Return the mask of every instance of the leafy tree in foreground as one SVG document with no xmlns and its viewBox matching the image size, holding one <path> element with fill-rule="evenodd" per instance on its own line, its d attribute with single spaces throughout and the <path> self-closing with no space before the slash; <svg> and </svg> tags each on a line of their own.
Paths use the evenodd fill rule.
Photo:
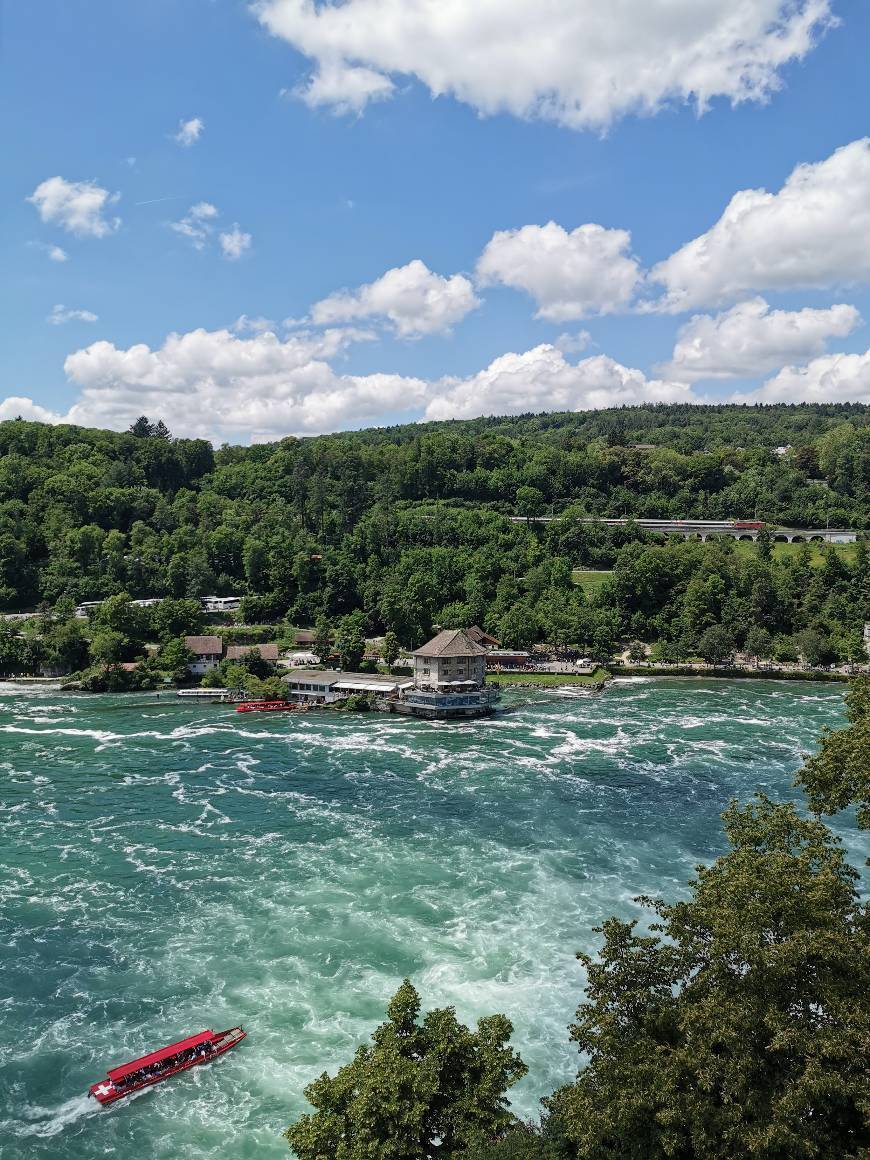
<svg viewBox="0 0 870 1160">
<path fill-rule="evenodd" d="M 457 1021 L 453 1008 L 433 1009 L 419 1022 L 420 997 L 407 979 L 389 1004 L 387 1021 L 374 1032 L 371 1045 L 360 1045 L 352 1062 L 341 1068 L 334 1078 L 325 1073 L 305 1089 L 305 1096 L 316 1108 L 289 1128 L 285 1137 L 300 1160 L 436 1160 L 461 1155 L 463 1150 L 482 1141 L 500 1137 L 515 1121 L 507 1106 L 505 1093 L 527 1070 L 520 1058 L 507 1044 L 513 1030 L 510 1021 L 501 1014 L 479 1020 L 476 1033 Z"/>
<path fill-rule="evenodd" d="M 24 643 L 20 636 L 17 625 L 13 622 L 0 618 L 0 676 L 20 671 L 23 664 L 23 647 Z"/>
<path fill-rule="evenodd" d="M 850 724 L 846 729 L 824 732 L 818 753 L 808 759 L 798 775 L 798 782 L 806 792 L 812 809 L 820 813 L 833 814 L 852 804 L 856 805 L 858 824 L 864 828 L 870 828 L 870 678 L 862 677 L 853 681 L 846 698 L 847 714 Z"/>
<path fill-rule="evenodd" d="M 660 917 L 648 937 L 637 936 L 632 924 L 609 919 L 602 929 L 606 939 L 599 960 L 580 954 L 588 972 L 587 999 L 570 1034 L 590 1062 L 574 1084 L 557 1091 L 548 1104 L 564 1125 L 580 1160 L 744 1160 L 855 1160 L 868 1156 L 870 1097 L 864 1069 L 870 1048 L 870 959 L 866 912 L 859 906 L 852 871 L 830 831 L 821 823 L 802 819 L 794 807 L 760 798 L 743 809 L 733 804 L 723 817 L 731 849 L 709 868 L 699 867 L 690 900 L 672 905 L 646 899 Z"/>
<path fill-rule="evenodd" d="M 395 633 L 389 630 L 385 635 L 382 653 L 382 657 L 386 665 L 391 666 L 395 663 L 399 656 L 400 652 L 400 643 Z"/>
<path fill-rule="evenodd" d="M 807 629 L 796 636 L 796 645 L 805 664 L 813 667 L 830 662 L 834 657 L 829 640 L 815 629 Z"/>
<path fill-rule="evenodd" d="M 793 637 L 785 635 L 779 635 L 774 639 L 773 658 L 779 663 L 796 662 L 800 659 Z"/>
<path fill-rule="evenodd" d="M 768 527 L 765 524 L 759 531 L 756 542 L 759 558 L 767 562 L 772 558 L 774 539 Z"/>
<path fill-rule="evenodd" d="M 312 651 L 319 659 L 322 664 L 327 661 L 332 652 L 332 641 L 333 637 L 332 626 L 326 617 L 319 617 L 315 626 L 315 637 L 312 646 Z"/>
<path fill-rule="evenodd" d="M 534 612 L 527 604 L 515 603 L 499 618 L 498 629 L 499 638 L 504 646 L 527 650 L 533 644 L 538 634 L 538 626 Z"/>
<path fill-rule="evenodd" d="M 202 607 L 199 601 L 194 599 L 178 599 L 166 598 L 151 610 L 151 618 L 153 627 L 162 642 L 166 642 L 184 635 L 193 635 L 202 632 L 205 623 Z"/>
<path fill-rule="evenodd" d="M 177 683 L 181 683 L 189 677 L 188 667 L 195 659 L 193 652 L 187 648 L 183 636 L 169 641 L 160 649 L 158 670 L 168 672 Z"/>
<path fill-rule="evenodd" d="M 745 652 L 757 660 L 770 658 L 773 652 L 774 644 L 770 633 L 765 628 L 755 627 L 748 632 L 745 643 Z"/>
<path fill-rule="evenodd" d="M 337 643 L 341 668 L 346 671 L 355 672 L 359 670 L 365 651 L 365 639 L 356 613 L 342 619 L 338 631 Z"/>
<path fill-rule="evenodd" d="M 702 634 L 698 644 L 699 655 L 706 661 L 714 665 L 721 663 L 730 656 L 734 648 L 734 640 L 730 632 L 723 625 L 713 625 Z"/>
<path fill-rule="evenodd" d="M 105 599 L 92 615 L 95 632 L 105 631 L 123 635 L 132 646 L 139 646 L 147 640 L 151 629 L 151 617 L 149 611 L 133 603 L 130 597 L 125 592 Z"/>
<path fill-rule="evenodd" d="M 565 1135 L 561 1125 L 554 1117 L 545 1116 L 540 1126 L 529 1123 L 518 1124 L 512 1128 L 499 1140 L 469 1149 L 461 1154 L 462 1160 L 574 1160 L 577 1151 Z"/>
<path fill-rule="evenodd" d="M 853 665 L 859 665 L 867 663 L 867 651 L 862 631 L 854 630 L 844 637 L 842 643 L 842 658 L 848 661 Z"/>
<path fill-rule="evenodd" d="M 105 666 L 114 665 L 122 661 L 130 650 L 130 644 L 126 637 L 119 632 L 104 628 L 99 628 L 93 634 L 90 646 L 91 659 L 97 664 Z"/>
</svg>

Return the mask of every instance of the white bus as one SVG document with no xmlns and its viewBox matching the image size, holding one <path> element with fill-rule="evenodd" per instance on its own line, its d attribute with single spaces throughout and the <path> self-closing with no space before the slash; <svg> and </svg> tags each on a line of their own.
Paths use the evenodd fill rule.
<svg viewBox="0 0 870 1160">
<path fill-rule="evenodd" d="M 219 613 L 235 611 L 240 607 L 241 598 L 237 596 L 203 596 L 201 600 L 204 611 L 212 613 Z"/>
</svg>

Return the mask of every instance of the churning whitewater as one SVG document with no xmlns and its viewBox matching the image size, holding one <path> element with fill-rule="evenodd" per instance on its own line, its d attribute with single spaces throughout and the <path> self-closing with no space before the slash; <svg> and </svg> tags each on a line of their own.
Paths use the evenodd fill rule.
<svg viewBox="0 0 870 1160">
<path fill-rule="evenodd" d="M 386 1001 L 404 976 L 411 976 L 428 1005 L 454 1004 L 465 1021 L 496 1010 L 508 1014 L 530 1073 L 514 1093 L 518 1110 L 534 1115 L 539 1097 L 573 1075 L 577 1064 L 565 1034 L 585 981 L 573 952 L 598 945 L 592 928 L 608 915 L 637 916 L 636 894 L 680 895 L 696 863 L 714 858 L 723 848 L 719 814 L 732 796 L 790 796 L 791 776 L 823 726 L 843 723 L 842 688 L 808 684 L 633 680 L 614 683 L 603 696 L 552 692 L 508 695 L 516 708 L 492 720 L 448 725 L 370 715 L 311 714 L 240 721 L 228 706 L 180 704 L 170 696 L 97 697 L 0 686 L 0 891 L 0 1130 L 4 1160 L 90 1159 L 111 1154 L 190 1159 L 285 1156 L 281 1130 L 305 1107 L 301 1089 L 317 1074 L 345 1062 L 382 1016 Z M 111 1066 L 195 1031 L 245 1025 L 250 1039 L 228 1057 L 105 1110 L 83 1094 Z M 860 840 L 845 818 L 840 831 L 856 852 Z"/>
</svg>

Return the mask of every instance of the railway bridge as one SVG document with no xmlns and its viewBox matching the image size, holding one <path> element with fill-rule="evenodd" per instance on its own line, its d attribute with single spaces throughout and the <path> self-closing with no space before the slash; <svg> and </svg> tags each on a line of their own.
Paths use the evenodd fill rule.
<svg viewBox="0 0 870 1160">
<path fill-rule="evenodd" d="M 624 526 L 633 524 L 648 531 L 666 535 L 681 535 L 686 539 L 696 539 L 704 541 L 721 537 L 728 537 L 740 541 L 756 541 L 764 525 L 762 521 L 719 520 L 677 520 L 614 518 L 582 518 L 577 522 L 613 526 Z M 768 529 L 774 541 L 785 543 L 818 542 L 836 544 L 854 543 L 857 539 L 857 532 L 847 529 L 806 529 L 768 525 Z M 560 520 L 561 516 L 545 516 L 529 517 L 513 516 L 512 522 L 550 523 Z"/>
</svg>

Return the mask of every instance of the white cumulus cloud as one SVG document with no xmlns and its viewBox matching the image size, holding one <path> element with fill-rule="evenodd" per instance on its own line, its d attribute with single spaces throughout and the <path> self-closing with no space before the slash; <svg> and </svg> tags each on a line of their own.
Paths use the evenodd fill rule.
<svg viewBox="0 0 870 1160">
<path fill-rule="evenodd" d="M 121 219 L 105 217 L 106 211 L 119 200 L 119 193 L 111 194 L 93 182 L 70 182 L 59 175 L 41 182 L 27 200 L 36 207 L 41 219 L 45 222 L 56 225 L 77 236 L 103 238 L 118 229 Z"/>
<path fill-rule="evenodd" d="M 445 277 L 432 272 L 421 260 L 415 259 L 404 266 L 391 269 L 375 281 L 361 286 L 353 291 L 341 291 L 316 303 L 311 312 L 312 321 L 318 325 L 328 325 L 363 318 L 386 318 L 400 337 L 409 338 L 425 334 L 446 332 L 480 304 L 469 279 L 460 274 Z"/>
<path fill-rule="evenodd" d="M 54 325 L 60 325 L 70 321 L 94 322 L 98 321 L 98 315 L 88 310 L 67 308 L 62 304 L 55 304 L 47 318 L 48 321 Z"/>
<path fill-rule="evenodd" d="M 30 241 L 27 245 L 38 250 L 46 255 L 50 261 L 58 263 L 66 263 L 69 259 L 69 255 L 61 246 L 47 244 L 35 241 Z"/>
<path fill-rule="evenodd" d="M 477 264 L 477 278 L 482 285 L 500 284 L 524 291 L 532 296 L 538 307 L 537 317 L 552 321 L 564 321 L 626 309 L 642 279 L 640 267 L 630 253 L 630 233 L 620 229 L 608 229 L 596 224 L 584 224 L 570 232 L 551 220 L 545 226 L 527 225 L 517 229 L 496 232 L 486 246 Z"/>
<path fill-rule="evenodd" d="M 858 310 L 852 305 L 838 304 L 826 309 L 772 310 L 764 299 L 759 297 L 741 303 L 718 315 L 696 315 L 679 330 L 671 361 L 659 369 L 663 373 L 683 381 L 707 379 L 752 378 L 789 364 L 803 361 L 822 353 L 829 338 L 846 336 L 862 321 Z"/>
<path fill-rule="evenodd" d="M 582 329 L 574 333 L 567 332 L 560 334 L 553 344 L 556 348 L 564 354 L 578 353 L 588 348 L 592 340 L 592 336 L 588 330 Z"/>
<path fill-rule="evenodd" d="M 264 27 L 316 62 L 317 70 L 305 99 L 358 112 L 367 100 L 391 95 L 394 75 L 414 76 L 436 96 L 449 94 L 484 114 L 507 112 L 523 118 L 539 118 L 575 128 L 602 128 L 628 113 L 650 114 L 669 104 L 690 102 L 701 112 L 718 96 L 735 102 L 764 100 L 780 86 L 781 67 L 808 54 L 832 20 L 829 0 L 601 0 L 349 0 L 314 4 L 313 0 L 254 0 L 253 9 Z"/>
<path fill-rule="evenodd" d="M 337 115 L 360 113 L 370 101 L 384 99 L 392 95 L 395 86 L 389 78 L 369 68 L 349 65 L 333 61 L 323 61 L 307 83 L 293 90 L 293 95 L 298 97 L 311 108 L 327 107 Z"/>
<path fill-rule="evenodd" d="M 170 228 L 189 239 L 195 248 L 200 250 L 204 248 L 213 234 L 215 227 L 215 220 L 219 215 L 218 209 L 210 203 L 202 201 L 193 205 L 185 216 L 179 220 L 170 223 Z"/>
<path fill-rule="evenodd" d="M 242 231 L 236 222 L 231 229 L 220 233 L 219 242 L 223 256 L 229 260 L 237 260 L 250 249 L 252 240 L 251 234 Z"/>
<path fill-rule="evenodd" d="M 847 354 L 841 353 L 827 355 L 811 360 L 806 366 L 787 366 L 757 390 L 732 395 L 732 401 L 742 403 L 763 403 L 767 404 L 801 402 L 818 403 L 833 403 L 850 401 L 870 403 L 870 349 L 862 353 Z"/>
<path fill-rule="evenodd" d="M 19 418 L 29 421 L 49 423 L 57 423 L 62 421 L 62 416 L 52 410 L 35 403 L 30 397 L 10 396 L 0 400 L 0 421 L 13 420 Z"/>
<path fill-rule="evenodd" d="M 198 117 L 194 117 L 186 121 L 183 120 L 179 122 L 179 127 L 173 138 L 175 142 L 184 147 L 188 147 L 194 144 L 199 138 L 205 126 L 203 120 Z"/>
<path fill-rule="evenodd" d="M 235 320 L 229 328 L 231 332 L 237 335 L 248 334 L 262 334 L 268 332 L 276 332 L 277 326 L 275 320 L 260 316 L 250 316 L 244 313 Z"/>
<path fill-rule="evenodd" d="M 268 330 L 243 338 L 227 329 L 171 334 L 159 348 L 138 344 L 125 349 L 103 340 L 71 353 L 63 364 L 69 380 L 79 388 L 78 398 L 63 416 L 20 396 L 0 402 L 0 414 L 124 430 L 142 413 L 161 414 L 177 434 L 222 439 L 272 439 L 287 434 L 310 434 L 398 420 L 433 419 L 552 410 L 572 410 L 648 402 L 695 401 L 690 385 L 648 379 L 641 371 L 626 367 L 603 355 L 572 363 L 552 345 L 545 344 L 525 352 L 504 354 L 475 375 L 429 380 L 387 373 L 342 374 L 332 365 L 352 343 L 373 338 L 372 332 L 337 328 L 302 332 L 282 340 Z"/>
<path fill-rule="evenodd" d="M 524 353 L 507 353 L 497 358 L 484 369 L 466 379 L 446 378 L 437 383 L 425 414 L 426 419 L 443 419 L 549 411 L 570 411 L 654 402 L 697 402 L 688 384 L 647 379 L 642 371 L 624 366 L 604 355 L 597 355 L 572 364 L 553 344 L 542 344 Z"/>
<path fill-rule="evenodd" d="M 188 239 L 196 250 L 202 250 L 216 241 L 223 257 L 229 260 L 238 260 L 250 249 L 252 241 L 251 233 L 243 232 L 237 222 L 230 229 L 221 230 L 218 223 L 220 212 L 212 203 L 202 201 L 191 206 L 186 215 L 180 219 L 169 223 L 171 229 Z"/>
<path fill-rule="evenodd" d="M 359 333 L 336 330 L 294 336 L 282 341 L 269 331 L 246 339 L 225 330 L 209 331 L 199 329 L 183 334 L 171 334 L 157 350 L 142 343 L 123 350 L 104 340 L 68 355 L 64 365 L 69 379 L 81 388 L 81 394 L 64 421 L 122 429 L 143 413 L 161 414 L 178 434 L 233 438 L 246 433 L 257 439 L 291 433 L 314 433 L 350 427 L 394 413 L 417 411 L 425 404 L 427 385 L 423 380 L 392 374 L 348 375 L 336 372 L 328 361 L 340 355 Z"/>
<path fill-rule="evenodd" d="M 870 279 L 870 137 L 843 146 L 822 162 L 797 165 L 777 194 L 760 189 L 737 191 L 716 224 L 653 268 L 650 278 L 665 287 L 665 297 L 655 308 L 677 312 L 702 306 L 718 305 L 756 291 L 836 286 L 856 283 Z"/>
</svg>

